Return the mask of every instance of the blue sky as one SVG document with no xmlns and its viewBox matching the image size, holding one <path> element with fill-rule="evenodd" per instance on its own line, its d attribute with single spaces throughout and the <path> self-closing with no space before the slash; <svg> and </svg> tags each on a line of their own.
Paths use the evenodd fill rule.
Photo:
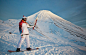
<svg viewBox="0 0 86 55">
<path fill-rule="evenodd" d="M 1 6 L 0 11 L 0 18 L 1 20 L 14 19 L 21 19 L 23 15 L 28 16 L 29 16 L 41 10 L 48 10 L 52 12 L 57 15 L 58 15 L 63 18 L 77 25 L 82 27 L 86 27 L 86 0 L 0 0 L 0 8 Z"/>
</svg>

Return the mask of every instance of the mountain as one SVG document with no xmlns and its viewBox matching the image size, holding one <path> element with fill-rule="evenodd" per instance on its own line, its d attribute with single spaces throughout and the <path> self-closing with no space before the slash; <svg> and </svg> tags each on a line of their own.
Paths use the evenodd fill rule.
<svg viewBox="0 0 86 55">
<path fill-rule="evenodd" d="M 34 25 L 34 22 L 37 17 L 38 17 L 38 19 L 36 27 L 35 26 L 34 30 L 31 28 L 29 28 L 30 36 L 29 35 L 30 39 L 31 48 L 34 48 L 39 47 L 39 50 L 34 51 L 30 51 L 15 53 L 8 53 L 7 50 L 16 50 L 18 42 L 19 42 L 20 38 L 20 34 L 18 30 L 18 24 L 21 19 L 17 20 L 18 19 L 10 19 L 6 21 L 4 21 L 0 20 L 0 55 L 21 55 L 19 54 L 24 55 L 85 55 L 86 53 L 86 30 L 78 26 L 73 24 L 70 22 L 66 20 L 65 20 L 59 16 L 56 15 L 50 11 L 46 10 L 42 10 L 32 15 L 27 17 L 27 21 L 30 25 Z M 24 44 L 23 42 L 21 49 L 26 49 L 26 43 L 24 40 Z"/>
<path fill-rule="evenodd" d="M 38 23 L 38 26 L 41 29 L 43 27 L 43 30 L 41 30 L 46 32 L 46 30 L 48 30 L 49 29 L 50 30 L 50 28 L 49 27 L 51 27 L 51 23 L 54 25 L 68 32 L 72 35 L 74 36 L 80 37 L 86 40 L 86 29 L 84 29 L 76 25 L 75 25 L 70 22 L 66 20 L 64 20 L 64 19 L 52 13 L 53 12 L 47 11 L 47 10 L 43 10 L 36 13 L 34 15 L 28 17 L 28 22 L 30 20 L 31 21 L 31 20 L 34 20 L 37 16 L 39 21 L 38 21 L 39 23 Z M 44 23 L 44 24 L 41 25 L 41 23 Z M 49 30 L 48 32 L 50 32 Z M 32 17 L 35 17 L 35 18 Z M 42 21 L 40 22 L 40 21 Z M 45 23 L 45 22 L 47 22 Z M 46 27 L 46 26 L 48 26 Z M 46 24 L 46 25 L 45 25 Z M 47 27 L 48 27 L 48 28 Z"/>
</svg>

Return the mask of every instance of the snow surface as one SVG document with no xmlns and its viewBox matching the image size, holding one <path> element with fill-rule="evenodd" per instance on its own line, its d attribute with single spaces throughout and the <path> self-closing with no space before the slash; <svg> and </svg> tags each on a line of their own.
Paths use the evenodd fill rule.
<svg viewBox="0 0 86 55">
<path fill-rule="evenodd" d="M 28 51 L 22 52 L 9 53 L 6 51 L 11 50 L 16 50 L 18 42 L 19 42 L 20 38 L 20 34 L 18 28 L 18 24 L 21 19 L 18 20 L 14 19 L 10 19 L 6 21 L 2 22 L 4 21 L 0 20 L 0 55 L 86 55 L 86 29 L 84 29 L 71 23 L 72 22 L 67 21 L 60 17 L 56 15 L 49 11 L 45 10 L 42 10 L 38 12 L 30 16 L 29 15 L 27 21 L 30 25 L 34 25 L 34 22 L 37 16 L 38 18 L 37 24 L 34 30 L 31 28 L 29 28 L 30 36 L 30 44 L 31 48 L 34 48 L 39 47 L 39 50 Z M 22 45 L 21 49 L 26 49 L 26 42 L 24 41 Z M 12 32 L 12 34 L 9 34 L 9 32 Z"/>
</svg>

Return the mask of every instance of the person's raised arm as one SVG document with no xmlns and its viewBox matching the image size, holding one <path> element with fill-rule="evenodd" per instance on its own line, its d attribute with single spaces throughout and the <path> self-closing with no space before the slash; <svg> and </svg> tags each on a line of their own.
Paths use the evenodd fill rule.
<svg viewBox="0 0 86 55">
<path fill-rule="evenodd" d="M 27 26 L 29 28 L 33 28 L 35 26 L 30 26 L 28 23 Z"/>
</svg>

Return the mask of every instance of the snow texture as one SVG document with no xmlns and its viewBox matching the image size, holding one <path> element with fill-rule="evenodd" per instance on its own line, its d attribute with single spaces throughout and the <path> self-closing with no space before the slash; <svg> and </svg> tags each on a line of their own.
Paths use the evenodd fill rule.
<svg viewBox="0 0 86 55">
<path fill-rule="evenodd" d="M 0 55 L 86 55 L 86 29 L 80 27 L 75 25 L 70 22 L 65 20 L 59 16 L 58 16 L 51 12 L 46 10 L 42 10 L 38 12 L 30 16 L 29 15 L 27 21 L 30 25 L 34 25 L 34 22 L 37 16 L 38 18 L 37 24 L 34 30 L 31 28 L 28 29 L 30 33 L 30 44 L 31 48 L 35 48 L 37 47 L 40 49 L 38 50 L 28 51 L 22 52 L 18 52 L 12 53 L 6 52 L 9 50 L 16 50 L 17 46 L 18 43 L 20 39 L 20 35 L 18 27 L 19 27 L 18 24 L 19 26 L 19 22 L 21 19 L 18 20 L 14 19 L 10 19 L 6 21 L 4 21 L 0 20 Z M 22 45 L 21 50 L 26 49 L 26 42 L 24 41 Z"/>
</svg>

